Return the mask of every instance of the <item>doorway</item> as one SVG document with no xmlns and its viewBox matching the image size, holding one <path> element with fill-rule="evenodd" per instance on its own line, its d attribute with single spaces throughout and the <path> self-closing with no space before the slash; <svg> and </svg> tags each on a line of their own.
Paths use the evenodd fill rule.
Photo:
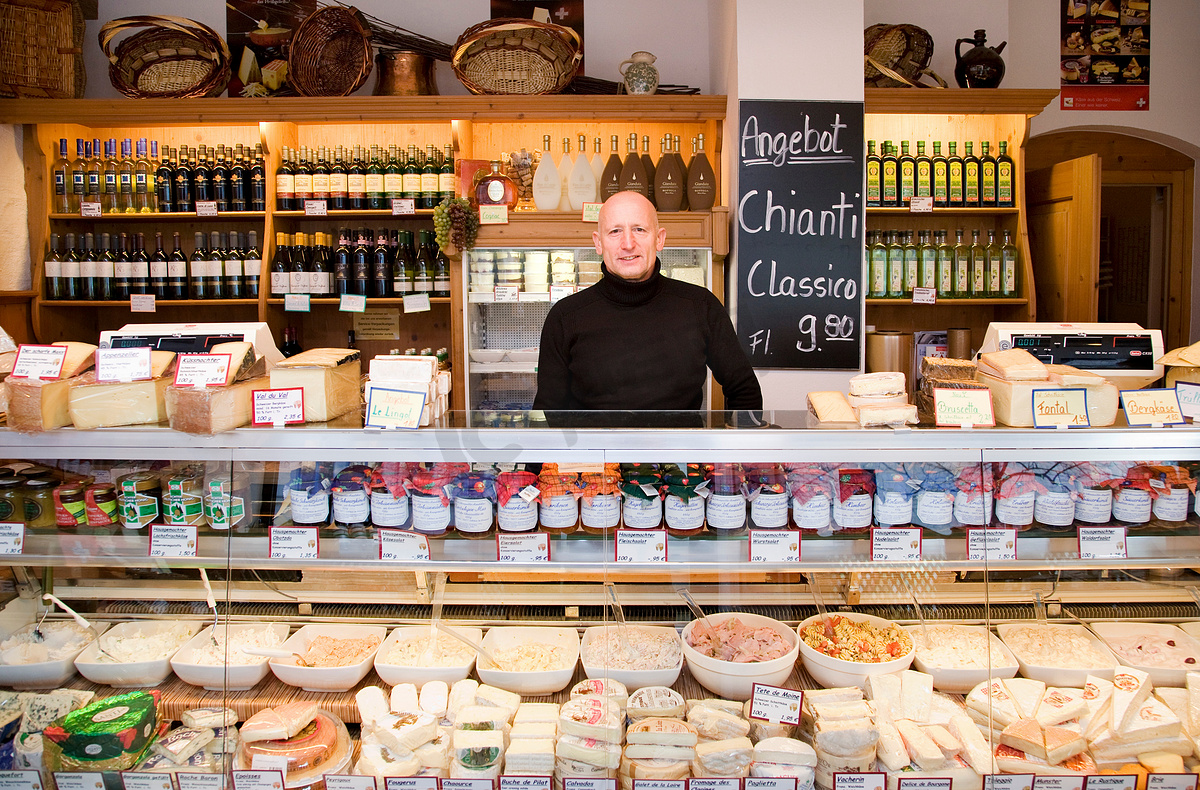
<svg viewBox="0 0 1200 790">
<path fill-rule="evenodd" d="M 1103 322 L 1133 322 L 1149 328 L 1163 328 L 1166 313 L 1165 292 L 1168 264 L 1166 257 L 1166 206 L 1169 202 L 1169 187 L 1157 185 L 1108 185 L 1102 187 L 1100 209 L 1098 321 Z"/>
</svg>

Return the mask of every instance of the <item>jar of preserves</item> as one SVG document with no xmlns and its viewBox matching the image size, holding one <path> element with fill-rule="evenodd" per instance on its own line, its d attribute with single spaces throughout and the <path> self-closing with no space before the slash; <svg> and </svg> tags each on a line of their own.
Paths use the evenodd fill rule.
<svg viewBox="0 0 1200 790">
<path fill-rule="evenodd" d="M 162 492 L 160 478 L 157 473 L 145 471 L 132 473 L 118 478 L 117 485 L 119 500 L 119 513 L 121 526 L 125 529 L 136 530 L 161 520 L 162 508 Z"/>
<path fill-rule="evenodd" d="M 1035 493 L 1034 520 L 1037 526 L 1048 531 L 1062 532 L 1072 528 L 1075 521 L 1075 468 L 1073 464 L 1055 464 L 1036 467 L 1037 489 Z"/>
<path fill-rule="evenodd" d="M 624 498 L 622 506 L 622 523 L 625 528 L 642 530 L 662 528 L 664 523 L 662 494 L 661 489 L 663 482 L 659 467 L 653 464 L 628 463 L 620 465 L 621 475 L 621 492 Z"/>
<path fill-rule="evenodd" d="M 12 474 L 6 476 L 0 476 L 0 522 L 24 522 L 24 497 L 22 491 L 24 480 Z"/>
<path fill-rule="evenodd" d="M 56 524 L 59 528 L 74 529 L 87 523 L 85 496 L 85 486 L 73 483 L 65 483 L 53 488 L 53 498 Z"/>
<path fill-rule="evenodd" d="M 336 474 L 330 490 L 334 537 L 366 538 L 370 536 L 371 517 L 369 487 L 372 471 L 368 466 L 355 464 L 345 467 Z"/>
<path fill-rule="evenodd" d="M 534 532 L 537 528 L 539 519 L 538 493 L 532 496 L 521 494 L 529 486 L 536 486 L 539 477 L 530 471 L 511 470 L 499 473 L 496 479 L 497 501 L 497 518 L 500 531 L 508 533 Z"/>
<path fill-rule="evenodd" d="M 88 527 L 105 526 L 114 524 L 118 519 L 118 498 L 115 486 L 110 484 L 95 484 L 88 487 L 85 491 L 85 510 Z"/>
<path fill-rule="evenodd" d="M 412 530 L 429 537 L 443 537 L 450 531 L 453 520 L 452 503 L 445 489 L 457 475 L 470 471 L 469 463 L 436 463 L 426 467 L 419 467 L 411 471 L 411 477 L 404 482 L 410 494 L 410 503 L 412 511 Z"/>
<path fill-rule="evenodd" d="M 620 480 L 619 467 L 615 464 L 605 464 L 605 471 L 601 473 L 585 473 L 580 476 L 582 501 L 581 510 L 581 523 L 583 531 L 592 534 L 602 535 L 609 534 L 619 525 L 621 517 L 621 499 L 619 491 Z"/>
<path fill-rule="evenodd" d="M 916 490 L 910 483 L 910 478 L 902 464 L 881 466 L 875 470 L 875 491 L 873 503 L 873 520 L 880 526 L 905 526 L 911 524 L 913 513 L 913 500 Z"/>
<path fill-rule="evenodd" d="M 1151 485 L 1155 488 L 1157 495 L 1154 499 L 1152 510 L 1154 519 L 1169 527 L 1176 527 L 1187 520 L 1189 500 L 1189 492 L 1194 492 L 1197 484 L 1187 469 L 1180 466 L 1168 465 L 1157 465 L 1151 468 L 1158 474 L 1158 479 L 1151 478 Z"/>
<path fill-rule="evenodd" d="M 25 480 L 23 488 L 25 522 L 28 529 L 52 529 L 56 527 L 56 519 L 53 495 L 55 481 L 43 478 L 34 478 Z"/>
<path fill-rule="evenodd" d="M 950 532 L 953 519 L 953 505 L 957 488 L 954 472 L 939 464 L 928 463 L 911 472 L 914 478 L 919 475 L 918 488 L 915 498 L 914 523 L 946 535 Z"/>
<path fill-rule="evenodd" d="M 993 468 L 993 477 L 995 489 L 995 517 L 999 525 L 1021 531 L 1028 529 L 1033 524 L 1036 495 L 1040 487 L 1033 470 L 1020 463 L 994 463 Z"/>
<path fill-rule="evenodd" d="M 872 524 L 873 502 L 875 491 L 875 482 L 874 475 L 870 470 L 857 468 L 843 468 L 838 471 L 838 493 L 834 502 L 833 515 L 836 529 L 845 532 L 863 532 L 869 530 Z"/>
<path fill-rule="evenodd" d="M 816 531 L 820 534 L 827 535 L 832 533 L 832 505 L 835 495 L 835 476 L 829 469 L 817 464 L 796 464 L 787 467 L 787 476 L 792 502 L 792 521 L 798 529 Z"/>
<path fill-rule="evenodd" d="M 448 486 L 454 511 L 453 518 L 454 528 L 462 537 L 470 539 L 484 539 L 496 534 L 496 514 L 495 505 L 497 497 L 496 474 L 491 471 L 474 470 L 458 474 Z"/>
<path fill-rule="evenodd" d="M 1075 518 L 1077 523 L 1088 525 L 1105 524 L 1111 522 L 1112 512 L 1114 478 L 1123 479 L 1124 471 L 1115 473 L 1099 464 L 1089 463 L 1080 463 L 1076 469 L 1076 489 Z"/>
<path fill-rule="evenodd" d="M 160 483 L 163 494 L 163 523 L 170 525 L 198 525 L 204 523 L 203 491 L 204 475 L 203 465 L 190 465 L 161 476 Z"/>
<path fill-rule="evenodd" d="M 294 526 L 323 527 L 329 524 L 330 516 L 330 489 L 332 482 L 326 465 L 307 461 L 292 471 L 287 487 L 287 494 L 290 502 L 291 520 Z"/>
<path fill-rule="evenodd" d="M 1150 520 L 1154 495 L 1150 480 L 1153 474 L 1151 467 L 1144 465 L 1138 465 L 1130 468 L 1115 489 L 1112 513 L 1113 519 L 1118 523 L 1128 527 L 1140 527 L 1146 525 Z"/>
<path fill-rule="evenodd" d="M 669 535 L 676 537 L 690 537 L 701 534 L 704 530 L 707 514 L 709 530 L 715 534 L 724 536 L 740 534 L 745 531 L 745 496 L 740 489 L 741 479 L 740 466 L 734 470 L 730 483 L 740 488 L 737 492 L 714 505 L 710 487 L 709 470 L 698 464 L 668 464 L 661 467 L 664 495 L 664 518 Z M 731 507 L 721 509 L 721 504 L 727 504 L 730 499 L 736 500 Z"/>
<path fill-rule="evenodd" d="M 744 464 L 743 469 L 750 512 L 749 517 L 750 529 L 777 529 L 786 528 L 789 522 L 788 507 L 789 492 L 786 483 L 786 475 L 781 464 Z"/>
<path fill-rule="evenodd" d="M 404 484 L 409 474 L 409 465 L 403 462 L 385 462 L 378 465 L 373 471 L 370 483 L 370 503 L 373 525 L 378 528 L 407 528 L 410 524 L 410 501 Z"/>
<path fill-rule="evenodd" d="M 583 490 L 577 473 L 561 473 L 557 463 L 544 463 L 537 482 L 540 491 L 539 518 L 541 531 L 554 534 L 568 534 L 577 530 L 579 525 L 580 511 L 579 499 Z"/>
<path fill-rule="evenodd" d="M 967 464 L 958 468 L 955 481 L 957 490 L 955 494 L 954 507 L 955 522 L 960 526 L 990 526 L 993 509 L 993 482 L 990 465 L 978 464 Z"/>
</svg>

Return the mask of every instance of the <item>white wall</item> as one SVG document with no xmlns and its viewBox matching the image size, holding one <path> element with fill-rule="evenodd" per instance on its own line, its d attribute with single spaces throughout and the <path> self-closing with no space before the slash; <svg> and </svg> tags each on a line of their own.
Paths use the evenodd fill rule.
<svg viewBox="0 0 1200 790">
<path fill-rule="evenodd" d="M 1006 2 L 982 2 L 978 0 L 864 0 L 864 28 L 876 23 L 917 25 L 929 32 L 935 43 L 930 68 L 949 84 L 950 88 L 958 88 L 954 76 L 956 39 L 972 39 L 975 29 L 986 29 L 988 46 L 998 46 L 1009 38 L 1009 13 Z M 1042 6 L 1057 8 L 1059 0 L 1040 0 Z M 1018 87 L 1010 83 L 1013 75 L 1008 72 L 1002 87 Z M 1014 43 L 1010 43 L 1002 52 L 1006 57 Z M 963 44 L 963 51 L 970 49 L 974 44 Z M 923 84 L 934 84 L 932 80 L 926 78 Z"/>
</svg>

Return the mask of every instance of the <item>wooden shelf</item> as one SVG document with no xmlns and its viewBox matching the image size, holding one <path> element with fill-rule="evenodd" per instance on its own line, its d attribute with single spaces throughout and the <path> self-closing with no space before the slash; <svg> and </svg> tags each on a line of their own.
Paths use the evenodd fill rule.
<svg viewBox="0 0 1200 790">
<path fill-rule="evenodd" d="M 214 217 L 200 217 L 194 212 L 163 212 L 141 213 L 107 213 L 97 217 L 87 217 L 77 214 L 50 213 L 49 218 L 53 220 L 75 220 L 91 222 L 122 221 L 134 222 L 139 221 L 209 221 L 262 219 L 266 217 L 266 212 L 257 211 L 227 211 L 220 212 Z"/>
<path fill-rule="evenodd" d="M 366 303 L 367 308 L 376 307 L 403 306 L 403 299 L 398 297 L 389 297 L 381 298 L 368 296 Z M 309 299 L 311 305 L 340 305 L 340 297 L 318 297 Z M 429 297 L 430 305 L 450 305 L 451 297 Z M 286 299 L 272 297 L 267 299 L 268 305 L 285 305 Z"/>
<path fill-rule="evenodd" d="M 953 207 L 934 207 L 931 215 L 1003 215 L 1020 214 L 1020 209 L 1016 207 L 985 207 L 981 208 Z M 930 216 L 930 212 L 914 212 L 907 208 L 899 207 L 866 207 L 866 214 L 897 215 L 920 217 Z"/>
<path fill-rule="evenodd" d="M 581 212 L 512 212 L 506 225 L 480 225 L 476 242 L 476 248 L 497 248 L 514 246 L 540 248 L 593 246 L 592 234 L 597 225 L 581 221 Z M 660 226 L 667 230 L 666 247 L 711 247 L 714 255 L 723 256 L 728 253 L 729 209 L 725 207 L 715 207 L 710 211 L 661 212 L 658 216 Z"/>
<path fill-rule="evenodd" d="M 1037 115 L 1058 96 L 1058 89 L 954 89 L 866 88 L 865 93 L 865 112 L 883 114 L 941 114 L 986 115 L 1009 114 Z"/>
<path fill-rule="evenodd" d="M 197 299 L 177 300 L 155 299 L 155 307 L 189 307 L 212 306 L 258 306 L 258 298 L 244 298 L 242 299 Z M 97 307 L 130 309 L 130 300 L 110 300 L 106 301 L 92 300 L 43 300 L 39 303 L 45 307 Z"/>
<path fill-rule="evenodd" d="M 273 216 L 277 218 L 287 218 L 305 220 L 322 220 L 334 218 L 387 218 L 400 220 L 418 218 L 433 217 L 434 209 L 416 209 L 413 214 L 393 214 L 391 209 L 367 210 L 339 210 L 329 209 L 325 215 L 308 215 L 303 210 L 297 211 L 272 211 Z"/>
<path fill-rule="evenodd" d="M 866 305 L 910 307 L 963 306 L 1016 305 L 1027 305 L 1029 300 L 1025 298 L 954 298 L 938 299 L 935 305 L 917 304 L 905 299 L 877 298 L 866 298 Z"/>
</svg>

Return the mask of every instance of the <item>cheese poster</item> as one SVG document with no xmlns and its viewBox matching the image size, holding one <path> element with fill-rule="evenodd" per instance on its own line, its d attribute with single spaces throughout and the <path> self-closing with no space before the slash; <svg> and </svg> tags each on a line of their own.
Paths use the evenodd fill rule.
<svg viewBox="0 0 1200 790">
<path fill-rule="evenodd" d="M 1062 9 L 1060 37 L 1060 108 L 1065 110 L 1148 111 L 1150 98 L 1150 29 L 1152 0 L 1060 0 Z"/>
<path fill-rule="evenodd" d="M 226 4 L 226 20 L 227 42 L 232 58 L 232 75 L 227 90 L 229 97 L 257 97 L 296 94 L 288 85 L 286 47 L 302 21 L 316 10 L 316 0 L 294 0 L 284 3 L 274 0 L 229 0 Z"/>
</svg>

